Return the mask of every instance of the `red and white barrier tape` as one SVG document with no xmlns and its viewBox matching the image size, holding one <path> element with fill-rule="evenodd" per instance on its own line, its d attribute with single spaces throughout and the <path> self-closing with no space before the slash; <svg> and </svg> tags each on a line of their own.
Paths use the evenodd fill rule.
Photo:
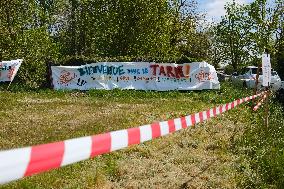
<svg viewBox="0 0 284 189">
<path fill-rule="evenodd" d="M 260 108 L 264 101 L 267 97 L 267 93 L 266 95 L 265 93 L 263 97 L 253 109 L 255 111 L 256 111 Z"/>
<path fill-rule="evenodd" d="M 138 144 L 163 136 L 199 123 L 223 113 L 243 103 L 251 100 L 263 94 L 262 92 L 260 94 L 240 99 L 234 101 L 208 110 L 183 117 L 133 128 L 115 131 L 102 134 L 79 138 L 71 139 L 63 141 L 23 148 L 8 150 L 4 151 L 0 151 L 0 184 L 8 183 L 8 182 L 60 167 L 94 157 L 98 155 L 107 153 L 127 147 L 131 145 Z"/>
</svg>

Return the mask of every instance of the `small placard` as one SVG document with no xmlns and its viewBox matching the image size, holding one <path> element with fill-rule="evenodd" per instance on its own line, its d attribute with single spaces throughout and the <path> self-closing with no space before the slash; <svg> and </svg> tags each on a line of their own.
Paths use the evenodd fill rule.
<svg viewBox="0 0 284 189">
<path fill-rule="evenodd" d="M 271 68 L 270 55 L 268 54 L 263 54 L 262 57 L 262 67 L 263 79 L 263 83 L 262 85 L 266 87 L 270 86 L 271 80 Z"/>
</svg>

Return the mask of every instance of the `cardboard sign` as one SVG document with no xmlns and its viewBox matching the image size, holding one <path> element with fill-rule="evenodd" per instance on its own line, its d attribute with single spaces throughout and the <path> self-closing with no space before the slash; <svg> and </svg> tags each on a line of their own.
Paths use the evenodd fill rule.
<svg viewBox="0 0 284 189">
<path fill-rule="evenodd" d="M 17 73 L 17 72 L 19 69 L 23 60 L 21 59 L 16 59 L 18 60 L 4 61 L 0 62 L 0 82 L 4 82 L 8 81 L 12 82 Z"/>
<path fill-rule="evenodd" d="M 263 84 L 261 84 L 265 87 L 266 87 L 270 86 L 271 80 L 271 70 L 270 55 L 268 54 L 263 54 L 262 57 L 262 66 L 263 80 Z"/>
</svg>

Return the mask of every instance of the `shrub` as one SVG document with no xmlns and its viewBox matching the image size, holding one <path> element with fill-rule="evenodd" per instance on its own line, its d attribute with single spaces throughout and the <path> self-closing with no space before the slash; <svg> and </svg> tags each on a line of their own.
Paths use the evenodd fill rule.
<svg viewBox="0 0 284 189">
<path fill-rule="evenodd" d="M 46 61 L 50 59 L 57 60 L 59 56 L 59 50 L 55 44 L 49 36 L 45 28 L 40 28 L 36 29 L 28 30 L 24 31 L 23 38 L 20 38 L 18 42 L 20 46 L 19 47 L 18 59 L 23 57 L 24 61 L 17 75 L 20 82 L 32 87 L 37 87 L 41 86 L 45 83 L 46 73 Z"/>
<path fill-rule="evenodd" d="M 224 69 L 224 73 L 230 75 L 232 75 L 235 71 L 232 65 L 227 65 Z"/>
</svg>

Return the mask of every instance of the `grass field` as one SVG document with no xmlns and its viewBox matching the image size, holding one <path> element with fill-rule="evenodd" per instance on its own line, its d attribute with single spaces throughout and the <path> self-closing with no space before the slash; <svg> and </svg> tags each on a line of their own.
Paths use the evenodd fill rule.
<svg viewBox="0 0 284 189">
<path fill-rule="evenodd" d="M 236 188 L 246 177 L 240 173 L 240 160 L 246 161 L 238 149 L 242 137 L 247 126 L 256 123 L 254 118 L 256 114 L 252 113 L 249 105 L 241 105 L 241 106 L 222 115 L 191 128 L 142 144 L 101 156 L 45 173 L 30 177 L 5 185 L 0 188 Z M 89 92 L 41 90 L 20 90 L 12 86 L 11 91 L 0 91 L 0 150 L 40 144 L 96 134 L 122 129 L 129 128 L 191 114 L 226 102 L 230 102 L 234 99 L 251 95 L 251 91 L 243 89 L 237 89 L 227 83 L 223 83 L 220 91 L 170 92 L 122 91 L 118 90 L 111 91 L 93 90 Z"/>
</svg>

